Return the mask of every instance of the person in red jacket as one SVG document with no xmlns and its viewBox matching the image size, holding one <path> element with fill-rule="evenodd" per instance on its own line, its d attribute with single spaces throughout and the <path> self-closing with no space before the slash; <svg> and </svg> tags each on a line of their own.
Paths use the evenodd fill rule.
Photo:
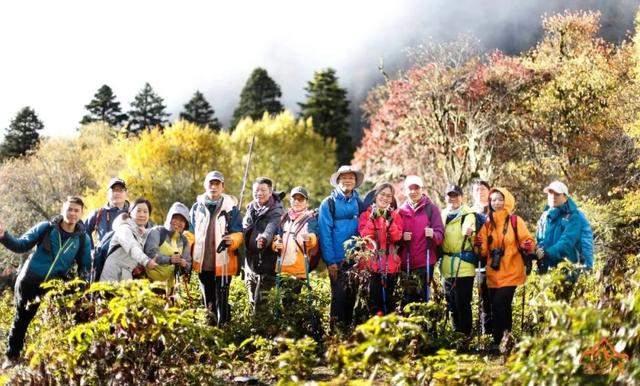
<svg viewBox="0 0 640 386">
<path fill-rule="evenodd" d="M 382 183 L 375 188 L 374 203 L 364 212 L 360 216 L 358 229 L 361 236 L 370 238 L 373 242 L 370 248 L 374 250 L 374 255 L 365 267 L 371 272 L 369 287 L 370 307 L 371 313 L 381 315 L 391 312 L 395 309 L 394 292 L 401 261 L 398 255 L 396 243 L 402 239 L 402 220 L 395 204 L 395 191 L 392 185 L 388 183 Z"/>
</svg>

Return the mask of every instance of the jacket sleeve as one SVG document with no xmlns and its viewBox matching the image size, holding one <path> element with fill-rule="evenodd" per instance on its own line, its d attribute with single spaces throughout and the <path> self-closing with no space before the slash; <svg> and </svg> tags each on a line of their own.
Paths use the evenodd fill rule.
<svg viewBox="0 0 640 386">
<path fill-rule="evenodd" d="M 25 253 L 30 251 L 38 242 L 50 225 L 48 222 L 44 221 L 34 226 L 25 233 L 21 237 L 17 238 L 12 235 L 6 230 L 4 235 L 0 240 L 0 241 L 6 248 L 15 253 Z"/>
<path fill-rule="evenodd" d="M 156 227 L 150 231 L 144 246 L 144 253 L 151 259 L 155 258 L 158 264 L 170 264 L 170 256 L 163 255 L 159 253 L 159 249 L 160 235 L 161 230 Z"/>
<path fill-rule="evenodd" d="M 478 236 L 482 238 L 482 243 L 480 249 L 480 259 L 484 258 L 486 264 L 489 264 L 488 257 L 489 244 L 488 241 L 489 234 L 487 226 L 483 226 L 480 230 L 478 234 Z"/>
<path fill-rule="evenodd" d="M 367 237 L 367 236 L 371 237 L 376 238 L 375 231 L 374 221 L 370 217 L 370 212 L 368 210 L 360 214 L 358 229 L 359 234 L 363 237 Z"/>
<path fill-rule="evenodd" d="M 191 208 L 189 212 L 189 218 L 190 216 L 189 223 L 189 229 L 188 229 L 191 233 L 195 233 L 195 212 L 197 204 L 198 203 L 194 203 Z"/>
<path fill-rule="evenodd" d="M 536 237 L 536 243 L 540 245 L 543 243 L 544 237 L 545 222 L 547 217 L 546 214 L 546 210 L 540 217 L 537 222 L 535 235 Z"/>
<path fill-rule="evenodd" d="M 432 207 L 430 222 L 430 226 L 433 230 L 434 233 L 433 238 L 434 244 L 437 246 L 441 245 L 444 239 L 444 226 L 441 215 L 440 209 L 434 204 L 430 204 Z"/>
<path fill-rule="evenodd" d="M 144 252 L 142 248 L 132 233 L 128 226 L 123 225 L 118 228 L 114 235 L 114 239 L 117 236 L 118 243 L 125 252 L 133 259 L 139 264 L 146 266 L 150 259 Z"/>
<path fill-rule="evenodd" d="M 580 250 L 583 262 L 585 264 L 586 268 L 590 269 L 593 267 L 594 259 L 594 245 L 593 232 L 589 222 L 585 215 L 582 211 L 578 211 L 581 222 L 580 247 Z"/>
<path fill-rule="evenodd" d="M 89 216 L 86 221 L 85 226 L 85 231 L 88 236 L 89 236 L 90 242 L 90 248 L 93 248 L 93 240 L 92 235 L 96 228 L 97 214 L 99 210 L 97 210 L 92 213 Z"/>
<path fill-rule="evenodd" d="M 242 244 L 244 240 L 243 233 L 241 232 L 235 232 L 230 234 L 231 240 L 232 238 L 232 244 L 227 248 L 231 251 L 233 251 L 239 249 Z"/>
<path fill-rule="evenodd" d="M 582 223 L 578 213 L 572 213 L 569 217 L 565 228 L 557 242 L 553 245 L 545 247 L 545 252 L 549 257 L 555 261 L 560 261 L 565 257 L 570 255 L 570 251 L 578 245 Z"/>
<path fill-rule="evenodd" d="M 335 225 L 329 209 L 328 199 L 324 199 L 319 208 L 318 231 L 323 260 L 329 265 L 334 263 L 336 256 L 335 252 L 333 248 L 334 244 L 334 229 Z"/>
<path fill-rule="evenodd" d="M 277 207 L 268 214 L 267 224 L 263 232 L 259 234 L 256 240 L 259 238 L 266 238 L 266 245 L 270 245 L 272 242 L 278 228 L 279 223 L 283 213 L 282 207 Z"/>
<path fill-rule="evenodd" d="M 468 229 L 472 229 L 473 231 L 472 235 L 468 238 L 472 239 L 475 233 L 476 225 L 476 219 L 475 214 L 471 213 L 464 216 L 464 220 L 461 227 L 461 236 L 463 237 L 465 236 Z"/>
<path fill-rule="evenodd" d="M 532 244 L 532 250 L 535 250 L 536 241 L 527 228 L 524 220 L 517 215 L 517 222 L 516 222 L 518 234 L 518 239 L 517 241 L 519 248 L 525 250 L 524 245 L 527 241 L 527 240 L 531 240 Z"/>
<path fill-rule="evenodd" d="M 191 249 L 190 243 L 189 242 L 187 238 L 183 235 L 182 234 L 181 239 L 183 243 L 182 258 L 187 261 L 188 265 L 187 267 L 187 271 L 190 271 L 192 266 Z"/>
<path fill-rule="evenodd" d="M 317 247 L 319 242 L 318 237 L 318 222 L 316 218 L 312 217 L 308 220 L 307 225 L 307 231 L 310 236 L 310 237 L 309 241 L 305 244 L 307 244 L 307 249 L 313 249 Z"/>
<path fill-rule="evenodd" d="M 91 263 L 91 238 L 88 234 L 84 233 L 79 237 L 84 237 L 83 249 L 77 256 L 76 261 L 78 272 L 78 276 L 88 281 L 90 279 Z"/>
<path fill-rule="evenodd" d="M 391 223 L 389 231 L 391 236 L 391 242 L 396 243 L 402 239 L 403 227 L 403 222 L 402 218 L 397 210 L 392 212 L 392 216 L 393 220 Z"/>
<path fill-rule="evenodd" d="M 231 221 L 229 227 L 229 232 L 231 233 L 242 232 L 243 230 L 242 218 L 241 218 L 239 209 L 237 207 L 233 207 L 233 208 L 230 213 L 231 217 Z"/>
</svg>

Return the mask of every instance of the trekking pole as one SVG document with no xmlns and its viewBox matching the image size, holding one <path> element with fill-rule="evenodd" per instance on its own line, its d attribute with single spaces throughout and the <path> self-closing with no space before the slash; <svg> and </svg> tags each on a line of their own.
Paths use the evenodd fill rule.
<svg viewBox="0 0 640 386">
<path fill-rule="evenodd" d="M 405 303 L 409 302 L 410 297 L 407 290 L 409 286 L 411 281 L 410 278 L 410 252 L 409 250 L 410 246 L 410 242 L 408 241 L 404 241 L 405 247 L 405 252 L 406 268 L 405 281 L 403 286 L 402 286 L 404 294 L 403 295 Z"/>
<path fill-rule="evenodd" d="M 248 173 L 250 165 L 252 153 L 253 145 L 254 147 L 255 138 L 255 134 L 253 134 L 248 153 L 248 157 L 247 162 L 245 166 L 243 177 L 242 185 L 239 197 L 238 209 L 242 211 L 242 204 L 247 181 Z"/>
<path fill-rule="evenodd" d="M 430 259 L 431 239 L 427 240 L 426 262 L 426 266 L 425 295 L 425 302 L 429 303 L 430 297 Z"/>
<path fill-rule="evenodd" d="M 525 277 L 525 282 L 523 286 L 522 302 L 521 321 L 521 335 L 524 335 L 524 319 L 525 307 L 526 287 L 526 279 Z"/>
<path fill-rule="evenodd" d="M 275 302 L 276 300 L 275 309 L 275 314 L 277 318 L 279 318 L 281 309 L 280 304 L 280 292 L 281 280 L 282 262 L 283 258 L 281 253 L 280 252 L 276 261 L 276 295 Z"/>
<path fill-rule="evenodd" d="M 380 276 L 381 282 L 381 286 L 383 301 L 383 312 L 385 316 L 387 313 L 387 309 L 386 305 L 387 301 L 386 287 L 385 276 L 383 272 L 382 265 L 382 258 L 383 250 L 378 250 L 377 255 L 378 253 L 378 268 Z"/>
<path fill-rule="evenodd" d="M 312 326 L 312 333 L 316 339 L 316 340 L 320 341 L 321 336 L 319 330 L 318 321 L 314 312 L 313 311 L 313 307 L 312 290 L 310 282 L 310 261 L 308 253 L 306 244 L 303 239 L 303 246 L 302 250 L 305 263 L 305 270 L 307 290 L 308 290 L 307 300 L 310 316 Z"/>
<path fill-rule="evenodd" d="M 185 288 L 185 290 L 189 304 L 189 308 L 193 308 L 193 303 L 191 295 L 189 286 L 190 286 L 191 271 L 189 271 L 189 274 L 184 273 L 183 276 L 183 280 Z"/>
<path fill-rule="evenodd" d="M 254 296 L 253 313 L 255 314 L 257 310 L 257 302 L 258 304 L 262 276 L 259 274 L 257 274 L 258 278 L 257 284 L 254 292 Z M 262 266 L 263 255 L 262 254 L 262 249 L 259 249 L 258 260 L 258 267 Z"/>
<path fill-rule="evenodd" d="M 91 263 L 89 279 L 89 285 L 91 285 L 95 280 L 95 273 L 96 275 L 95 268 L 95 249 L 92 249 L 91 254 Z"/>
</svg>

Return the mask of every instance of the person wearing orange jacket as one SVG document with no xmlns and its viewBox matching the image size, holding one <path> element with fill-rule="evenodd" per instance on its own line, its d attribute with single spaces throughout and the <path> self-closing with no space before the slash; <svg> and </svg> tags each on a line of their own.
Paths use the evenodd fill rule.
<svg viewBox="0 0 640 386">
<path fill-rule="evenodd" d="M 317 228 L 317 217 L 313 210 L 309 210 L 309 206 L 308 201 L 309 197 L 308 192 L 304 187 L 299 186 L 292 189 L 290 193 L 290 207 L 281 220 L 280 229 L 272 245 L 273 250 L 278 252 L 281 257 L 281 274 L 292 276 L 300 280 L 300 285 L 293 289 L 298 293 L 302 287 L 302 280 L 306 280 L 310 267 L 310 261 L 311 255 L 316 253 L 318 245 Z"/>
<path fill-rule="evenodd" d="M 492 332 L 494 343 L 499 344 L 504 334 L 512 329 L 512 304 L 515 291 L 518 285 L 524 284 L 526 280 L 525 264 L 520 250 L 531 252 L 535 250 L 535 240 L 529 232 L 523 219 L 513 214 L 515 207 L 515 200 L 512 194 L 505 188 L 495 188 L 490 191 L 490 196 L 488 220 L 480 230 L 475 241 L 476 246 L 481 249 L 481 258 L 486 259 L 486 271 L 491 307 L 493 325 Z"/>
<path fill-rule="evenodd" d="M 366 269 L 371 271 L 369 290 L 371 313 L 380 315 L 392 312 L 395 308 L 394 291 L 398 273 L 400 269 L 401 261 L 397 251 L 397 244 L 402 238 L 402 219 L 395 203 L 395 191 L 392 185 L 388 183 L 382 183 L 374 189 L 374 203 L 365 210 L 360 216 L 358 229 L 361 236 L 370 238 L 376 243 L 369 248 L 374 249 L 375 255 L 367 264 Z"/>
</svg>

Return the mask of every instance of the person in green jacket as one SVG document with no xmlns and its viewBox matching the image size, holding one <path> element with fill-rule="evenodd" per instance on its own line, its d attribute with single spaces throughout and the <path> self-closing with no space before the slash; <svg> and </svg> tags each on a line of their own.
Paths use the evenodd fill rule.
<svg viewBox="0 0 640 386">
<path fill-rule="evenodd" d="M 451 314 L 454 330 L 469 336 L 472 329 L 472 310 L 471 305 L 475 272 L 475 255 L 473 251 L 473 243 L 476 226 L 476 217 L 473 209 L 463 204 L 463 193 L 461 187 L 454 185 L 449 185 L 445 192 L 447 206 L 442 212 L 442 219 L 445 224 L 444 240 L 442 246 L 442 257 L 440 261 L 440 270 L 444 280 L 444 287 L 448 310 Z"/>
</svg>

